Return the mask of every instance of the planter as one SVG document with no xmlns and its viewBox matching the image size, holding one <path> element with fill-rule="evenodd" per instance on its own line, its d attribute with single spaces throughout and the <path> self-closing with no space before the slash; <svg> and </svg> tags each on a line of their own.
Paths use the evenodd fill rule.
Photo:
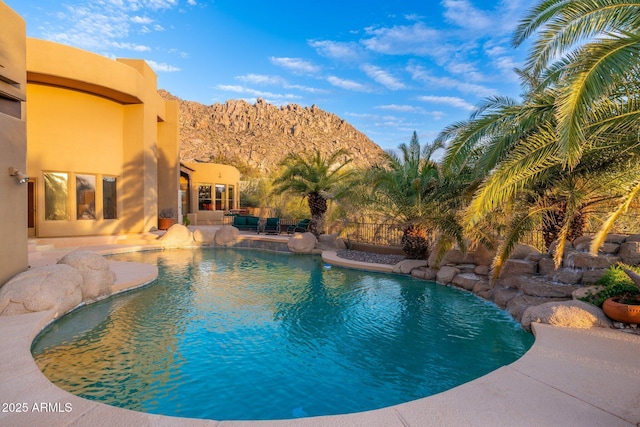
<svg viewBox="0 0 640 427">
<path fill-rule="evenodd" d="M 177 223 L 177 220 L 174 218 L 159 218 L 158 221 L 158 228 L 161 230 L 166 230 Z"/>
<path fill-rule="evenodd" d="M 618 302 L 622 299 L 619 297 L 611 297 L 604 301 L 602 308 L 605 314 L 610 318 L 618 322 L 636 324 L 640 324 L 640 298 L 635 298 L 636 304 L 630 304 Z"/>
</svg>

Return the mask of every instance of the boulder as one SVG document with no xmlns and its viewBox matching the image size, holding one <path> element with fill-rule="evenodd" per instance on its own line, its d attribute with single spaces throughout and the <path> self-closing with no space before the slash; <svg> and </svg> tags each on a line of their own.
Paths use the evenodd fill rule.
<svg viewBox="0 0 640 427">
<path fill-rule="evenodd" d="M 535 306 L 529 307 L 524 313 L 522 317 L 521 324 L 527 330 L 531 330 L 531 322 L 536 322 L 548 324 L 560 327 L 587 329 L 595 326 L 602 327 L 611 327 L 611 322 L 599 308 L 578 300 L 560 302 L 550 302 Z"/>
<path fill-rule="evenodd" d="M 589 253 L 586 253 L 574 251 L 567 255 L 564 261 L 564 266 L 569 268 L 592 269 L 605 269 L 615 264 L 620 261 L 620 257 L 611 256 L 607 255 L 595 256 Z"/>
<path fill-rule="evenodd" d="M 628 235 L 625 242 L 640 242 L 640 234 L 638 234 Z"/>
<path fill-rule="evenodd" d="M 496 254 L 496 251 L 490 249 L 483 245 L 480 245 L 477 249 L 473 251 L 473 255 L 474 259 L 476 265 L 482 265 L 489 266 L 491 265 Z"/>
<path fill-rule="evenodd" d="M 483 279 L 473 273 L 460 273 L 455 276 L 452 280 L 453 285 L 470 291 L 474 289 L 475 285 Z"/>
<path fill-rule="evenodd" d="M 436 278 L 437 271 L 427 267 L 423 267 L 421 268 L 417 268 L 412 270 L 411 272 L 411 276 L 417 278 L 432 281 L 434 281 Z"/>
<path fill-rule="evenodd" d="M 343 240 L 344 239 L 339 238 L 337 234 L 321 234 L 318 238 L 318 247 L 323 250 L 335 250 L 346 249 L 346 245 Z"/>
<path fill-rule="evenodd" d="M 607 242 L 605 242 L 599 249 L 600 254 L 601 253 L 608 254 L 615 254 L 619 252 L 620 248 L 621 245 L 617 243 Z"/>
<path fill-rule="evenodd" d="M 163 247 L 179 247 L 192 246 L 194 242 L 193 235 L 189 229 L 185 226 L 180 224 L 175 224 L 168 229 L 158 240 Z"/>
<path fill-rule="evenodd" d="M 460 273 L 460 270 L 454 267 L 444 266 L 437 272 L 436 277 L 436 282 L 442 284 L 446 284 L 444 285 L 450 284 L 455 276 Z"/>
<path fill-rule="evenodd" d="M 640 274 L 637 273 L 629 269 L 625 269 L 624 271 L 627 275 L 638 288 L 640 288 Z"/>
<path fill-rule="evenodd" d="M 16 275 L 0 288 L 0 316 L 7 316 L 56 309 L 56 317 L 71 310 L 82 302 L 82 291 L 83 277 L 79 270 L 67 264 L 57 264 L 49 266 L 38 267 Z"/>
<path fill-rule="evenodd" d="M 452 264 L 456 264 L 475 263 L 474 254 L 470 252 L 466 252 L 464 255 L 459 249 L 451 249 L 446 252 L 437 266 L 435 260 L 437 255 L 437 251 L 433 251 L 429 257 L 429 264 L 431 267 L 435 267 L 447 265 Z"/>
<path fill-rule="evenodd" d="M 102 256 L 94 252 L 86 251 L 75 251 L 64 256 L 58 263 L 68 265 L 76 269 L 81 273 L 83 280 L 81 289 L 83 302 L 94 301 L 105 297 L 111 295 L 112 287 L 116 280 L 116 275 L 111 269 L 107 260 Z"/>
<path fill-rule="evenodd" d="M 490 271 L 490 266 L 488 265 L 479 265 L 474 269 L 474 273 L 478 275 L 487 276 L 489 275 Z"/>
<path fill-rule="evenodd" d="M 549 246 L 547 253 L 551 255 L 553 255 L 554 254 L 559 243 L 558 240 L 554 240 Z M 566 240 L 565 242 L 564 251 L 566 252 L 575 249 L 573 244 L 570 241 Z"/>
<path fill-rule="evenodd" d="M 311 253 L 314 249 L 317 242 L 315 235 L 309 232 L 305 232 L 303 233 L 294 233 L 289 239 L 287 245 L 289 250 L 293 253 Z"/>
<path fill-rule="evenodd" d="M 517 244 L 511 254 L 509 259 L 524 259 L 528 256 L 532 254 L 540 254 L 540 251 L 536 248 L 532 246 L 525 244 Z"/>
<path fill-rule="evenodd" d="M 608 234 L 605 239 L 605 242 L 621 244 L 625 242 L 626 241 L 628 236 L 623 234 L 619 234 L 611 233 L 613 234 Z"/>
<path fill-rule="evenodd" d="M 393 273 L 408 274 L 413 270 L 419 268 L 428 266 L 428 260 L 423 260 L 408 259 L 401 261 L 393 266 Z"/>
<path fill-rule="evenodd" d="M 521 295 L 521 291 L 517 289 L 511 288 L 506 288 L 501 286 L 497 286 L 493 288 L 493 300 L 499 307 L 505 309 L 509 301 L 516 297 L 516 296 Z"/>
<path fill-rule="evenodd" d="M 542 275 L 547 275 L 552 274 L 556 271 L 555 267 L 555 263 L 553 259 L 554 258 L 549 257 L 548 258 L 544 258 L 540 259 L 538 263 L 539 273 Z"/>
<path fill-rule="evenodd" d="M 584 252 L 588 252 L 592 241 L 593 239 L 593 235 L 585 235 L 578 237 L 573 241 L 573 245 L 576 250 Z"/>
<path fill-rule="evenodd" d="M 487 300 L 491 299 L 492 295 L 492 287 L 489 281 L 485 279 L 481 279 L 473 286 L 472 292 Z"/>
<path fill-rule="evenodd" d="M 581 299 L 600 292 L 606 287 L 600 285 L 598 286 L 585 286 L 577 288 L 572 294 L 572 298 L 575 299 Z"/>
<path fill-rule="evenodd" d="M 508 259 L 505 263 L 502 271 L 499 277 L 517 276 L 529 274 L 535 274 L 537 270 L 538 263 L 533 261 L 529 261 L 522 259 Z"/>
<path fill-rule="evenodd" d="M 222 246 L 232 246 L 236 244 L 240 236 L 240 232 L 237 228 L 230 225 L 223 225 L 215 234 L 214 240 L 217 245 Z"/>
<path fill-rule="evenodd" d="M 562 268 L 555 271 L 548 276 L 552 281 L 561 283 L 566 284 L 571 284 L 571 285 L 580 283 L 584 272 L 580 270 Z"/>
<path fill-rule="evenodd" d="M 606 271 L 605 269 L 599 269 L 595 270 L 588 270 L 584 271 L 581 279 L 581 283 L 584 285 L 588 285 L 596 283 L 596 282 L 602 278 Z"/>
<path fill-rule="evenodd" d="M 557 299 L 538 297 L 527 295 L 518 295 L 512 299 L 507 303 L 506 310 L 511 314 L 513 318 L 520 322 L 524 314 L 528 308 L 550 302 L 557 302 L 566 301 L 566 299 Z"/>
<path fill-rule="evenodd" d="M 562 285 L 551 283 L 539 277 L 532 277 L 528 278 L 524 278 L 520 282 L 519 289 L 525 294 L 530 296 L 546 298 L 566 298 L 564 299 L 572 298 L 572 292 L 580 286 L 574 285 Z"/>
<path fill-rule="evenodd" d="M 216 229 L 212 228 L 205 228 L 201 229 L 196 229 L 193 233 L 193 240 L 197 243 L 203 245 L 212 245 L 215 241 Z"/>
<path fill-rule="evenodd" d="M 640 242 L 631 241 L 633 242 L 626 242 L 621 244 L 619 250 L 618 255 L 622 260 L 625 264 L 634 265 L 640 265 Z"/>
</svg>

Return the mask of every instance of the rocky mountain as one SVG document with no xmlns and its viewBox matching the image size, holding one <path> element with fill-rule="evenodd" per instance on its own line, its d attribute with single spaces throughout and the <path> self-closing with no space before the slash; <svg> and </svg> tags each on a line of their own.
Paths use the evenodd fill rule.
<svg viewBox="0 0 640 427">
<path fill-rule="evenodd" d="M 183 160 L 213 161 L 236 165 L 242 170 L 257 170 L 261 172 L 269 172 L 289 153 L 311 152 L 316 149 L 326 156 L 342 148 L 349 150 L 354 165 L 368 167 L 379 160 L 383 150 L 366 136 L 344 120 L 334 114 L 324 111 L 316 106 L 304 107 L 294 104 L 278 107 L 268 103 L 259 98 L 253 105 L 241 100 L 229 100 L 223 104 L 217 103 L 209 106 L 179 98 L 161 89 L 160 94 L 165 99 L 177 100 L 179 104 L 179 128 L 181 144 L 180 153 Z"/>
</svg>

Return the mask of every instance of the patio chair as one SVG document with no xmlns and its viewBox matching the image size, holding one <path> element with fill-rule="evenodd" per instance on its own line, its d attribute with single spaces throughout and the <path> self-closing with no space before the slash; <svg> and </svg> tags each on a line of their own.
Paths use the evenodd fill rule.
<svg viewBox="0 0 640 427">
<path fill-rule="evenodd" d="M 309 227 L 311 220 L 309 219 L 304 219 L 300 221 L 295 225 L 290 225 L 287 230 L 287 234 L 292 234 L 296 232 L 305 232 L 309 231 Z"/>
<path fill-rule="evenodd" d="M 266 234 L 272 233 L 273 234 L 279 234 L 280 232 L 280 218 L 274 217 L 272 218 L 267 218 L 266 221 L 262 227 L 262 231 Z"/>
</svg>

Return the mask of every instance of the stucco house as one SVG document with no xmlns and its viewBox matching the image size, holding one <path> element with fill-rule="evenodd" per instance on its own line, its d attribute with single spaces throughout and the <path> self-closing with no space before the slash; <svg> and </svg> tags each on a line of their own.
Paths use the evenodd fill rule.
<svg viewBox="0 0 640 427">
<path fill-rule="evenodd" d="M 179 213 L 176 219 L 181 220 L 183 215 L 192 214 L 199 222 L 208 223 L 214 216 L 237 207 L 239 196 L 239 172 L 231 166 L 194 163 L 181 165 L 179 153 L 178 102 L 163 99 L 158 93 L 156 75 L 145 61 L 137 59 L 112 59 L 65 45 L 27 37 L 24 19 L 0 0 L 0 165 L 5 177 L 0 180 L 0 260 L 0 285 L 14 275 L 28 268 L 28 237 L 40 238 L 141 233 L 157 228 L 159 210 L 170 208 Z"/>
</svg>

